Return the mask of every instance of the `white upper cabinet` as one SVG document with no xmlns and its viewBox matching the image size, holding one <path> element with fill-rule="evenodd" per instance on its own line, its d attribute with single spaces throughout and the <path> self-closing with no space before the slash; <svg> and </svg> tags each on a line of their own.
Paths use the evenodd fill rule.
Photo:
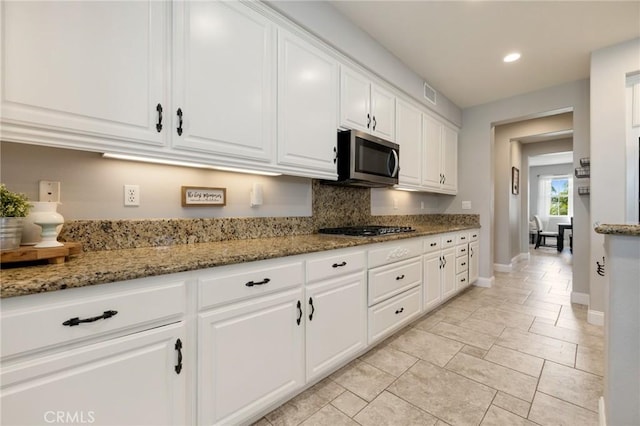
<svg viewBox="0 0 640 426">
<path fill-rule="evenodd" d="M 275 135 L 275 27 L 265 16 L 238 2 L 174 2 L 173 92 L 172 131 L 172 144 L 175 148 L 233 157 L 243 160 L 270 162 L 274 151 Z"/>
<path fill-rule="evenodd" d="M 443 190 L 449 193 L 457 193 L 457 157 L 458 133 L 454 130 L 446 126 L 443 126 L 442 133 L 442 153 L 443 157 L 441 161 L 442 165 L 443 182 L 442 185 Z"/>
<path fill-rule="evenodd" d="M 294 167 L 303 175 L 308 168 L 314 177 L 336 178 L 337 174 L 336 164 L 337 120 L 338 98 L 339 85 L 338 81 L 339 69 L 337 61 L 309 42 L 287 31 L 279 29 L 278 37 L 278 165 Z"/>
<path fill-rule="evenodd" d="M 422 184 L 425 189 L 448 194 L 453 194 L 457 193 L 457 150 L 458 136 L 457 132 L 427 114 L 423 114 L 423 155 Z"/>
<path fill-rule="evenodd" d="M 395 97 L 393 93 L 373 83 L 365 76 L 345 66 L 341 66 L 341 81 L 340 85 L 341 125 L 346 127 L 364 131 L 390 141 L 395 141 Z"/>
<path fill-rule="evenodd" d="M 418 187 L 421 183 L 421 177 L 422 163 L 421 159 L 422 151 L 422 114 L 420 110 L 402 99 L 398 98 L 397 102 L 396 121 L 396 141 L 400 146 L 400 161 L 399 184 Z"/>
<path fill-rule="evenodd" d="M 166 3 L 154 1 L 114 2 L 105 1 L 69 2 L 10 2 L 1 2 L 2 98 L 2 139 L 65 147 L 102 150 L 106 147 L 119 146 L 126 149 L 132 142 L 159 146 L 165 143 L 165 133 L 156 128 L 162 113 L 162 127 L 167 126 L 165 93 L 167 70 L 165 50 L 168 36 Z"/>
</svg>

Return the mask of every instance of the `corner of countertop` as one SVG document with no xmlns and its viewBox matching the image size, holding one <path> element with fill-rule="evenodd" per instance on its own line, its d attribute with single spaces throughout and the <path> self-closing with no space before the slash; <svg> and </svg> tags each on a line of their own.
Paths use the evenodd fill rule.
<svg viewBox="0 0 640 426">
<path fill-rule="evenodd" d="M 640 236 L 640 223 L 635 223 L 631 224 L 601 224 L 595 227 L 595 232 L 600 234 L 611 235 Z"/>
</svg>

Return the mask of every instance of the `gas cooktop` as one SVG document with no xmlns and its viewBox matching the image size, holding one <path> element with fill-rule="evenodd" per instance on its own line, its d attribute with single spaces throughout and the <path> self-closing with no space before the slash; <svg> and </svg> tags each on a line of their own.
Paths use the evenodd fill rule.
<svg viewBox="0 0 640 426">
<path fill-rule="evenodd" d="M 318 233 L 325 234 L 337 235 L 356 236 L 379 236 L 411 232 L 416 231 L 412 227 L 406 226 L 392 226 L 370 225 L 364 226 L 357 226 L 319 229 Z"/>
</svg>

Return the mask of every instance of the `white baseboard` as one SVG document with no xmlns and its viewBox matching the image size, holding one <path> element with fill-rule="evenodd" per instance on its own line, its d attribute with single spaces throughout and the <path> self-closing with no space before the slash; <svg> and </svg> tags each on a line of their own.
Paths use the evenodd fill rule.
<svg viewBox="0 0 640 426">
<path fill-rule="evenodd" d="M 598 403 L 599 424 L 599 426 L 606 426 L 606 421 L 605 404 L 604 397 L 600 396 Z"/>
<path fill-rule="evenodd" d="M 588 312 L 588 323 L 595 325 L 604 326 L 604 312 L 600 311 L 597 311 L 589 309 Z"/>
<path fill-rule="evenodd" d="M 503 264 L 498 264 L 494 263 L 494 271 L 499 272 L 511 272 L 513 267 L 512 263 L 507 265 Z"/>
<path fill-rule="evenodd" d="M 487 278 L 479 277 L 475 283 L 473 284 L 478 287 L 488 288 L 492 287 L 495 281 L 495 277 L 491 276 L 493 277 Z"/>
<path fill-rule="evenodd" d="M 586 293 L 572 292 L 571 295 L 571 303 L 574 303 L 588 306 L 590 301 L 590 295 Z"/>
<path fill-rule="evenodd" d="M 529 261 L 530 259 L 530 255 L 527 251 L 526 253 L 521 253 L 513 258 L 512 260 L 512 264 L 515 263 L 526 261 Z"/>
</svg>

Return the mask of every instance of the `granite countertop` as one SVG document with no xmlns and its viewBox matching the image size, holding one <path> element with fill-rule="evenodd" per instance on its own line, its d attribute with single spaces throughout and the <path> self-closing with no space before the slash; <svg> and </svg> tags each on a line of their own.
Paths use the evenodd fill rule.
<svg viewBox="0 0 640 426">
<path fill-rule="evenodd" d="M 63 264 L 51 265 L 41 265 L 13 268 L 3 268 L 1 272 L 0 298 L 5 298 L 140 278 L 195 270 L 226 265 L 336 249 L 476 228 L 478 226 L 458 225 L 439 225 L 414 226 L 416 232 L 378 237 L 350 237 L 315 234 L 251 239 L 234 240 L 203 243 L 85 252 L 71 258 Z"/>
<path fill-rule="evenodd" d="M 595 229 L 596 232 L 601 234 L 614 235 L 640 236 L 640 223 L 635 224 L 604 224 L 598 225 Z"/>
</svg>

